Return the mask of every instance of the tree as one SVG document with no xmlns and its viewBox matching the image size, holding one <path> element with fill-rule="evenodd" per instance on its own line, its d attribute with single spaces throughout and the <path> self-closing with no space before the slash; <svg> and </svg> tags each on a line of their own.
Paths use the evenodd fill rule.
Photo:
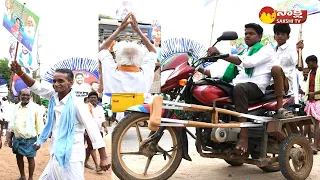
<svg viewBox="0 0 320 180">
<path fill-rule="evenodd" d="M 0 59 L 0 75 L 2 75 L 6 81 L 7 82 L 7 86 L 9 86 L 10 80 L 11 71 L 8 65 L 9 61 L 7 58 L 3 58 L 5 59 Z"/>
<path fill-rule="evenodd" d="M 99 14 L 99 20 L 100 18 L 103 19 L 112 19 L 111 16 L 108 16 L 103 14 Z"/>
</svg>

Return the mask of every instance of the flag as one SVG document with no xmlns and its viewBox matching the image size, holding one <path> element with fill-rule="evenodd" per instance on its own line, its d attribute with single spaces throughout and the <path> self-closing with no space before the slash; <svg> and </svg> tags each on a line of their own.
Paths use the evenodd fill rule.
<svg viewBox="0 0 320 180">
<path fill-rule="evenodd" d="M 204 0 L 204 5 L 205 7 L 209 4 L 213 2 L 215 0 Z"/>
</svg>

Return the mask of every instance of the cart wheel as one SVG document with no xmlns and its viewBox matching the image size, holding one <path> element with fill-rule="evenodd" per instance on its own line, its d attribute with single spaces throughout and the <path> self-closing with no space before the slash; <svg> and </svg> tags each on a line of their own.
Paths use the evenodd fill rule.
<svg viewBox="0 0 320 180">
<path fill-rule="evenodd" d="M 286 137 L 286 138 L 280 145 L 279 157 L 279 161 L 280 169 L 284 177 L 289 180 L 302 180 L 306 179 L 309 175 L 312 169 L 313 163 L 313 154 L 312 149 L 308 140 L 304 137 L 300 135 L 293 135 L 293 134 Z"/>
<path fill-rule="evenodd" d="M 240 166 L 244 164 L 239 162 L 233 161 L 225 160 L 229 165 L 234 166 Z"/>
</svg>

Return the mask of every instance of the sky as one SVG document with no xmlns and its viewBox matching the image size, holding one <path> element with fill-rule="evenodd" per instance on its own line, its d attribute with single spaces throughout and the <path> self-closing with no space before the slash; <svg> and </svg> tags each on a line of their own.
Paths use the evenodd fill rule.
<svg viewBox="0 0 320 180">
<path fill-rule="evenodd" d="M 162 28 L 162 40 L 178 37 L 190 38 L 208 47 L 210 46 L 210 40 L 211 32 L 213 41 L 224 31 L 236 31 L 240 37 L 244 34 L 244 24 L 254 22 L 261 24 L 266 35 L 272 35 L 272 25 L 262 24 L 258 16 L 261 7 L 270 6 L 275 7 L 276 1 L 272 0 L 215 0 L 204 8 L 204 0 L 132 0 L 132 10 L 138 20 L 149 21 L 156 19 L 160 21 Z M 25 2 L 27 7 L 40 17 L 39 24 L 39 44 L 38 53 L 41 64 L 41 76 L 57 62 L 74 57 L 80 57 L 93 59 L 97 59 L 98 43 L 98 14 L 102 14 L 114 16 L 116 10 L 119 6 L 121 0 L 93 0 L 89 1 L 69 0 L 20 0 L 21 4 Z M 320 18 L 320 14 L 309 16 L 303 27 L 303 37 L 305 45 L 303 52 L 303 57 L 314 54 L 320 58 L 320 52 L 317 47 L 319 46 L 320 38 L 314 25 L 319 23 Z M 8 31 L 2 25 L 0 28 L 0 57 L 9 57 L 9 41 L 12 40 Z M 289 41 L 290 45 L 295 45 L 298 39 L 298 25 L 291 25 L 292 33 Z M 230 51 L 229 42 L 220 42 L 217 46 L 221 51 L 227 53 Z M 5 0 L 0 0 L 0 18 L 3 18 Z M 37 49 L 35 43 L 34 50 L 34 57 L 36 57 Z M 215 6 L 217 1 L 217 10 L 215 13 Z"/>
</svg>

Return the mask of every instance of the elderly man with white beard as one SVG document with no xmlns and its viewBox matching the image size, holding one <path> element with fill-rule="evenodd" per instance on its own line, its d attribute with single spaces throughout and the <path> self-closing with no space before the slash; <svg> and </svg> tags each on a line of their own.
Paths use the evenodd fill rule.
<svg viewBox="0 0 320 180">
<path fill-rule="evenodd" d="M 99 92 L 103 91 L 105 93 L 148 93 L 152 85 L 154 78 L 154 74 L 155 66 L 157 59 L 156 49 L 149 40 L 143 33 L 138 26 L 138 23 L 135 17 L 132 13 L 129 13 L 118 28 L 111 36 L 107 38 L 105 42 L 101 46 L 99 54 L 99 60 L 101 64 L 100 68 L 100 88 Z M 122 45 L 117 51 L 115 61 L 108 49 L 112 43 L 122 31 L 126 29 L 126 28 L 130 23 L 131 26 L 137 33 L 140 36 L 148 51 L 146 54 L 142 47 L 135 43 L 131 42 L 122 43 Z"/>
</svg>

